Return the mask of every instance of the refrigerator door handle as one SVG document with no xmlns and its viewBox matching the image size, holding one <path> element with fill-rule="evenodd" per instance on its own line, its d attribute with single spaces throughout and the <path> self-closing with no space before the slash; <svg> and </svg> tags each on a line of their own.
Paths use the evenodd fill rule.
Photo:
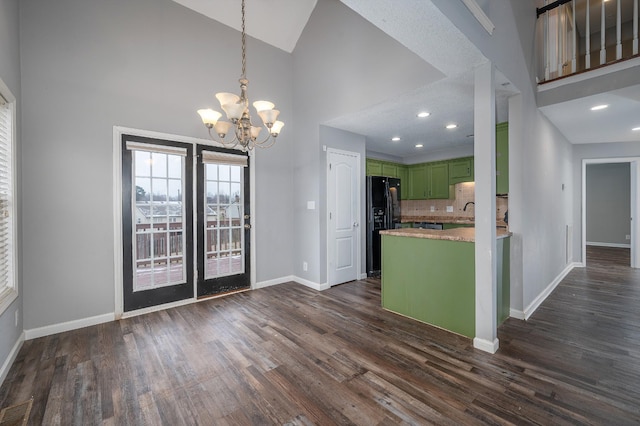
<svg viewBox="0 0 640 426">
<path fill-rule="evenodd" d="M 386 201 L 385 222 L 385 229 L 392 229 L 393 217 L 392 218 L 393 211 L 391 195 L 389 187 L 389 183 L 387 179 L 385 182 L 385 197 Z"/>
</svg>

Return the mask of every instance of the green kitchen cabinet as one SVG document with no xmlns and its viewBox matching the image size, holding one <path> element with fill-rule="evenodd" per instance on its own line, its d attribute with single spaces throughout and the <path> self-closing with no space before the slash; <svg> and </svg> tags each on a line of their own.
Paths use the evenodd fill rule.
<svg viewBox="0 0 640 426">
<path fill-rule="evenodd" d="M 418 164 L 416 165 L 412 165 L 408 167 L 408 190 L 406 199 L 413 200 L 418 200 L 427 199 L 427 164 Z"/>
<path fill-rule="evenodd" d="M 366 159 L 366 175 L 369 176 L 381 176 L 382 174 L 382 162 L 378 160 L 370 159 Z"/>
<path fill-rule="evenodd" d="M 382 176 L 389 177 L 394 177 L 394 178 L 398 177 L 397 166 L 396 164 L 383 162 L 385 163 L 382 163 Z"/>
<path fill-rule="evenodd" d="M 470 182 L 474 181 L 474 161 L 473 157 L 466 157 L 464 158 L 455 159 L 449 161 L 449 184 L 452 185 L 457 183 L 466 182 Z"/>
<path fill-rule="evenodd" d="M 440 162 L 436 163 L 431 163 L 427 164 L 427 199 L 448 199 L 450 195 L 449 192 L 449 164 L 446 162 Z"/>
<path fill-rule="evenodd" d="M 444 223 L 443 225 L 443 229 L 445 230 L 459 228 L 473 228 L 474 226 L 474 224 L 454 223 Z"/>
<path fill-rule="evenodd" d="M 408 189 L 408 166 L 400 165 L 398 165 L 397 168 L 398 177 L 401 181 L 401 189 L 402 191 L 401 195 L 401 199 L 405 199 L 406 197 L 405 193 Z"/>
<path fill-rule="evenodd" d="M 507 194 L 509 191 L 509 152 L 508 129 L 508 122 L 496 124 L 496 194 Z"/>
</svg>

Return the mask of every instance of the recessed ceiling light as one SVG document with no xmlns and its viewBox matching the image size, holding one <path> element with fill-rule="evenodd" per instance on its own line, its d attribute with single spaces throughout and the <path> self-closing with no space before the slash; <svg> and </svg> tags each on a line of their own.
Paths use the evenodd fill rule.
<svg viewBox="0 0 640 426">
<path fill-rule="evenodd" d="M 425 111 L 419 113 L 418 112 L 417 117 L 422 118 L 424 118 L 430 116 L 430 113 Z"/>
<path fill-rule="evenodd" d="M 453 123 L 446 125 L 446 129 L 454 129 L 458 127 L 458 125 Z"/>
<path fill-rule="evenodd" d="M 632 128 L 632 131 L 640 131 L 640 127 L 634 127 L 636 128 Z"/>
<path fill-rule="evenodd" d="M 415 147 L 418 148 L 422 148 L 423 146 L 423 144 L 416 144 Z"/>
<path fill-rule="evenodd" d="M 603 110 L 601 109 L 605 109 L 610 105 L 604 104 L 600 105 L 598 105 L 591 108 L 592 111 Z"/>
<path fill-rule="evenodd" d="M 401 139 L 400 137 L 396 136 L 391 139 L 391 140 L 395 142 L 400 141 Z"/>
</svg>

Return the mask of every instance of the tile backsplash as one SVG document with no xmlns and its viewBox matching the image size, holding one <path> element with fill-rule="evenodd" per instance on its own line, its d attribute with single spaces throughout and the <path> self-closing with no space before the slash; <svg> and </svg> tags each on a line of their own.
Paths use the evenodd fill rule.
<svg viewBox="0 0 640 426">
<path fill-rule="evenodd" d="M 469 202 L 474 202 L 475 198 L 475 182 L 460 183 L 455 185 L 455 199 L 415 200 L 401 200 L 402 216 L 419 216 L 426 215 L 445 216 L 466 217 L 473 218 L 475 215 L 475 204 L 468 204 L 466 211 L 464 211 L 464 206 Z M 508 198 L 504 196 L 500 196 L 496 198 L 496 215 L 497 219 L 502 220 L 508 208 Z M 453 206 L 453 212 L 447 212 L 447 206 Z"/>
</svg>

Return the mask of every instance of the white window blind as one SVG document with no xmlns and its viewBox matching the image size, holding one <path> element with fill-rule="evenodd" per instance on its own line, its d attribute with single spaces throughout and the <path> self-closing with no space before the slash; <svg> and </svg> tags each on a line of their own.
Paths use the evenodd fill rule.
<svg viewBox="0 0 640 426">
<path fill-rule="evenodd" d="M 166 154 L 175 155 L 186 156 L 188 151 L 184 148 L 177 147 L 165 145 L 161 145 L 146 143 L 142 143 L 131 141 L 127 141 L 126 148 L 130 150 L 135 150 L 153 152 L 157 152 Z"/>
<path fill-rule="evenodd" d="M 14 267 L 15 261 L 14 256 L 15 251 L 14 236 L 14 188 L 13 151 L 13 110 L 10 104 L 6 102 L 4 98 L 0 97 L 0 293 L 8 288 L 14 288 Z"/>
<path fill-rule="evenodd" d="M 202 151 L 202 157 L 203 163 L 207 164 L 212 163 L 238 166 L 247 167 L 248 163 L 247 156 L 243 155 L 239 155 L 220 152 L 212 151 Z"/>
</svg>

